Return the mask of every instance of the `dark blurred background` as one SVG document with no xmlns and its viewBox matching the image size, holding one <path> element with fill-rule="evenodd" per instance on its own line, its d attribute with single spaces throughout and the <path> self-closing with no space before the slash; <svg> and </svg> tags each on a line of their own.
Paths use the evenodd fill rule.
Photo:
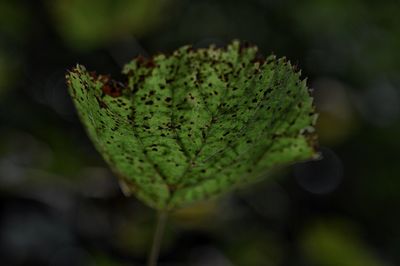
<svg viewBox="0 0 400 266">
<path fill-rule="evenodd" d="M 273 54 L 287 57 L 299 67 L 313 89 L 315 100 L 320 116 L 317 127 L 324 159 L 293 166 L 254 186 L 180 210 L 170 217 L 160 259 L 160 265 L 263 266 L 291 265 L 296 266 L 363 266 L 400 265 L 400 18 L 400 1 L 347 0 L 250 0 L 244 1 L 184 0 L 0 0 L 0 265 L 85 265 L 108 266 L 143 265 L 150 247 L 156 214 L 134 198 L 124 198 L 114 177 L 87 137 L 67 93 L 64 77 L 66 70 L 78 62 L 99 73 L 110 73 L 118 79 L 122 65 L 139 54 L 150 55 L 159 52 L 170 52 L 187 43 L 201 48 L 212 43 L 223 45 L 235 38 L 257 44 L 264 55 Z"/>
</svg>

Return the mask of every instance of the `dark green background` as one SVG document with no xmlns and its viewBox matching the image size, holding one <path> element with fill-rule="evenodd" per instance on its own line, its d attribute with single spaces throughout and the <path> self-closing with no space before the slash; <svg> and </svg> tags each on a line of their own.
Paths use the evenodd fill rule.
<svg viewBox="0 0 400 266">
<path fill-rule="evenodd" d="M 286 57 L 299 67 L 313 89 L 320 118 L 317 125 L 324 160 L 296 165 L 257 185 L 180 211 L 170 217 L 160 261 L 162 265 L 255 265 L 331 266 L 400 265 L 400 159 L 400 5 L 398 1 L 272 0 L 227 1 L 139 0 L 64 0 L 32 1 L 0 0 L 0 265 L 143 265 L 150 245 L 156 214 L 134 198 L 123 197 L 116 181 L 88 139 L 78 119 L 66 90 L 64 73 L 78 62 L 99 73 L 110 73 L 118 79 L 121 66 L 138 54 L 149 55 L 159 52 L 170 52 L 187 43 L 201 48 L 212 43 L 223 45 L 234 39 L 246 40 L 259 46 L 264 55 L 273 54 Z"/>
</svg>

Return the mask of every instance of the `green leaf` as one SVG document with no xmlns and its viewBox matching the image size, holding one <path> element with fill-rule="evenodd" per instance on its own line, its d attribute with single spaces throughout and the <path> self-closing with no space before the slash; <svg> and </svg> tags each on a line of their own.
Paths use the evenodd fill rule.
<svg viewBox="0 0 400 266">
<path fill-rule="evenodd" d="M 138 57 L 124 67 L 123 72 L 127 77 L 127 83 L 123 84 L 113 80 L 108 76 L 92 74 L 80 65 L 67 74 L 70 93 L 90 137 L 99 151 L 123 183 L 126 190 L 135 194 L 148 205 L 158 209 L 172 209 L 191 202 L 208 198 L 255 179 L 271 168 L 315 157 L 313 125 L 317 119 L 306 83 L 287 61 L 271 56 L 264 60 L 258 56 L 256 47 L 241 45 L 237 40 L 225 48 L 193 49 L 186 45 L 170 55 L 159 54 L 150 59 Z"/>
</svg>

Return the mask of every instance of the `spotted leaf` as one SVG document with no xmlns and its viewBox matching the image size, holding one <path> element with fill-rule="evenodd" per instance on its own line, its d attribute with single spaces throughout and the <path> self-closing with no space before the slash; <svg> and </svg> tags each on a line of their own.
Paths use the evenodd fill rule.
<svg viewBox="0 0 400 266">
<path fill-rule="evenodd" d="M 316 157 L 314 127 L 316 116 L 306 83 L 287 60 L 272 56 L 262 59 L 254 46 L 245 46 L 236 41 L 224 48 L 193 49 L 189 46 L 184 46 L 170 55 L 159 54 L 149 59 L 141 57 L 136 58 L 124 67 L 123 72 L 126 76 L 126 83 L 120 83 L 105 75 L 97 75 L 86 70 L 84 66 L 79 65 L 67 74 L 69 90 L 81 119 L 93 143 L 119 178 L 125 189 L 152 207 L 159 209 L 172 209 L 194 201 L 205 199 L 254 180 L 275 167 Z"/>
</svg>

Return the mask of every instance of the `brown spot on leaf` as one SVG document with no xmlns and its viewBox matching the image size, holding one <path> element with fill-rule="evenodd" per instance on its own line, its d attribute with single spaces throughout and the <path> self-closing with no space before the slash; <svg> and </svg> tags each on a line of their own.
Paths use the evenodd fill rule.
<svg viewBox="0 0 400 266">
<path fill-rule="evenodd" d="M 101 89 L 102 89 L 102 92 L 106 95 L 108 95 L 115 98 L 116 97 L 118 97 L 122 95 L 122 89 L 124 85 L 114 80 L 107 80 L 107 83 L 104 83 Z"/>
<path fill-rule="evenodd" d="M 102 100 L 98 98 L 100 97 L 97 97 L 96 95 L 96 99 L 98 103 L 100 108 L 103 109 L 104 108 L 108 108 L 107 104 Z"/>
</svg>

